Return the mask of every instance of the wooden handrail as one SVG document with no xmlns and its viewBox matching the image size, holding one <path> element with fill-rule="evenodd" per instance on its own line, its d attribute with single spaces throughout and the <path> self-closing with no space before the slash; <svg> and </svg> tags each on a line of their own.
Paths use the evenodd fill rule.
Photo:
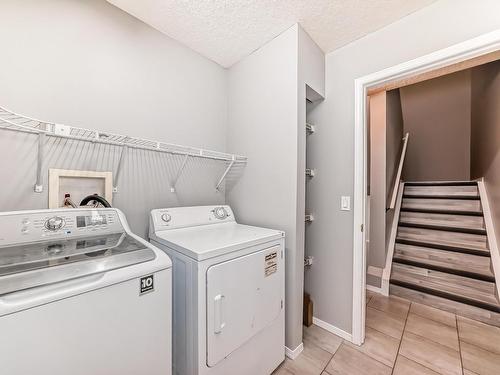
<svg viewBox="0 0 500 375">
<path fill-rule="evenodd" d="M 409 133 L 407 132 L 403 138 L 403 146 L 396 175 L 394 181 L 391 198 L 390 203 L 388 208 L 393 210 L 395 206 L 398 193 L 398 190 L 400 183 L 401 176 L 403 168 L 407 147 L 409 137 Z"/>
</svg>

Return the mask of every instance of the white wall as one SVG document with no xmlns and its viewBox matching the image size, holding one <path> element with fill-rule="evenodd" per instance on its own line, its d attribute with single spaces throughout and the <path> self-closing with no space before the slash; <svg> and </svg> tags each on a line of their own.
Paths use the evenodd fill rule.
<svg viewBox="0 0 500 375">
<path fill-rule="evenodd" d="M 297 24 L 229 69 L 227 151 L 237 150 L 250 158 L 243 177 L 228 194 L 228 200 L 240 221 L 250 224 L 284 230 L 286 235 L 286 346 L 294 350 L 302 341 L 302 299 L 303 287 L 305 168 L 305 113 L 306 83 L 319 92 L 323 91 L 324 57 L 321 51 Z"/>
<path fill-rule="evenodd" d="M 223 68 L 158 32 L 103 0 L 27 0 L 23 1 L 3 0 L 0 4 L 0 44 L 3 48 L 0 63 L 0 106 L 40 119 L 176 143 L 224 151 L 226 142 L 227 106 L 227 73 Z M 177 195 L 169 192 L 169 180 L 180 163 L 179 159 L 152 157 L 144 152 L 132 152 L 124 171 L 120 191 L 115 197 L 115 205 L 125 211 L 133 229 L 143 236 L 146 232 L 147 212 L 154 207 L 224 202 L 224 194 L 216 193 L 213 187 L 225 167 L 219 163 L 191 162 L 179 183 Z M 32 189 L 35 173 L 36 141 L 32 135 L 28 137 L 0 131 L 0 170 L 3 176 L 9 175 L 9 184 L 0 184 L 0 210 L 47 207 L 47 194 L 35 194 Z M 88 145 L 80 145 L 74 158 L 67 144 L 58 143 L 49 149 L 48 163 L 45 167 L 44 176 L 48 167 L 107 170 L 115 165 L 116 150 L 93 149 Z"/>
<path fill-rule="evenodd" d="M 293 322 L 297 320 L 292 306 L 295 277 L 294 267 L 296 247 L 297 146 L 297 28 L 294 26 L 229 69 L 228 102 L 228 124 L 227 149 L 231 153 L 234 149 L 248 156 L 249 160 L 244 174 L 227 198 L 239 221 L 249 224 L 284 230 L 286 234 L 286 344 L 292 349 L 296 348 L 297 334 L 293 328 Z"/>
<path fill-rule="evenodd" d="M 500 2 L 493 0 L 470 1 L 466 0 L 441 0 L 386 27 L 327 55 L 326 60 L 326 100 L 315 108 L 310 117 L 321 131 L 311 149 L 310 159 L 319 170 L 328 171 L 310 191 L 310 204 L 317 217 L 316 229 L 308 244 L 308 249 L 315 257 L 315 263 L 306 280 L 306 287 L 315 303 L 315 316 L 347 332 L 352 332 L 352 282 L 353 212 L 340 211 L 340 195 L 353 195 L 354 129 L 354 79 L 474 37 L 500 27 Z"/>
</svg>

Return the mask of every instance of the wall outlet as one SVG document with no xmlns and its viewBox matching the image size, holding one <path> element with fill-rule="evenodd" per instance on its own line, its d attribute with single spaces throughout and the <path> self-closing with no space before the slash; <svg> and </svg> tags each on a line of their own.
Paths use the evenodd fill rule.
<svg viewBox="0 0 500 375">
<path fill-rule="evenodd" d="M 342 196 L 341 199 L 341 210 L 346 211 L 350 211 L 351 209 L 350 196 Z"/>
</svg>

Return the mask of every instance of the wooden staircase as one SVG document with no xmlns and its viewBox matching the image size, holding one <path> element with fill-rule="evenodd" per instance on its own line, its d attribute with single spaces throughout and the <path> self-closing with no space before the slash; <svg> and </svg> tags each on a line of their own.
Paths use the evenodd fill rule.
<svg viewBox="0 0 500 375">
<path fill-rule="evenodd" d="M 477 182 L 429 182 L 405 183 L 392 266 L 389 293 L 491 324 L 500 326 L 500 304 L 496 294 L 495 278 L 492 267 L 481 203 Z"/>
</svg>

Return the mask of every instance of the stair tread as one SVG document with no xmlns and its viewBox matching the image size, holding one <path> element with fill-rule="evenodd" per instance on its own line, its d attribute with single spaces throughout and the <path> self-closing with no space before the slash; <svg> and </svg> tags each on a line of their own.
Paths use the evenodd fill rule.
<svg viewBox="0 0 500 375">
<path fill-rule="evenodd" d="M 404 209 L 420 210 L 445 212 L 482 213 L 482 208 L 479 200 L 444 199 L 418 198 L 403 198 L 401 209 L 406 210 Z"/>
<path fill-rule="evenodd" d="M 391 282 L 401 282 L 405 284 L 426 289 L 438 293 L 451 295 L 472 303 L 485 304 L 500 309 L 500 305 L 494 293 L 494 289 L 490 292 L 484 292 L 485 288 L 489 285 L 494 288 L 494 284 L 494 283 L 474 279 L 413 266 L 394 263 L 391 274 Z"/>
<path fill-rule="evenodd" d="M 477 186 L 477 182 L 473 181 L 407 181 L 409 182 L 405 182 L 405 186 Z"/>
<path fill-rule="evenodd" d="M 481 234 L 477 234 L 445 231 L 441 230 L 405 227 L 399 226 L 397 234 L 397 241 L 405 240 L 438 246 L 441 246 L 450 250 L 453 248 L 460 249 L 471 249 L 482 253 L 489 254 L 489 252 L 486 235 Z"/>
<path fill-rule="evenodd" d="M 405 196 L 426 196 L 435 198 L 440 197 L 451 197 L 455 196 L 460 197 L 468 197 L 472 198 L 479 197 L 478 189 L 477 186 L 436 186 L 430 185 L 432 186 L 405 186 L 404 193 Z"/>
<path fill-rule="evenodd" d="M 485 230 L 484 218 L 477 216 L 458 215 L 448 214 L 427 213 L 413 212 L 401 212 L 400 217 L 400 223 L 435 226 L 446 228 L 459 228 L 475 230 Z"/>
<path fill-rule="evenodd" d="M 462 316 L 495 326 L 500 327 L 500 314 L 496 312 L 484 309 L 437 296 L 397 285 L 391 284 L 390 287 L 390 295 L 394 295 L 415 302 L 453 313 L 457 315 Z"/>
<path fill-rule="evenodd" d="M 394 251 L 394 260 L 421 264 L 422 266 L 437 267 L 443 269 L 448 269 L 457 273 L 465 273 L 481 275 L 487 278 L 495 279 L 490 266 L 491 263 L 490 258 L 476 255 L 459 253 L 451 251 L 435 249 L 418 246 L 396 243 Z"/>
</svg>

